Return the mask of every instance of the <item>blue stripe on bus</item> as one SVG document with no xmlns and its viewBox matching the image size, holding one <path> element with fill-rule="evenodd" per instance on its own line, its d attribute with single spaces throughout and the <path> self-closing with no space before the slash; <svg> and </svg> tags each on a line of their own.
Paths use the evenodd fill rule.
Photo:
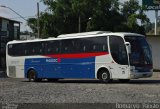
<svg viewBox="0 0 160 109">
<path fill-rule="evenodd" d="M 59 58 L 41 58 L 25 59 L 25 77 L 27 77 L 27 74 L 28 70 L 32 68 L 33 69 L 37 72 L 38 76 L 38 78 L 95 78 L 95 57 L 90 57 L 88 58 Z"/>
</svg>

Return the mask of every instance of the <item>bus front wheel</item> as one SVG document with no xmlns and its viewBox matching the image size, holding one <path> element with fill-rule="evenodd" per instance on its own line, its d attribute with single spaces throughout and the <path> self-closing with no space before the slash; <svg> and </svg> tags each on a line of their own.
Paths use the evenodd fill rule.
<svg viewBox="0 0 160 109">
<path fill-rule="evenodd" d="M 39 78 L 38 80 L 35 70 L 30 70 L 28 74 L 28 78 L 30 82 L 34 82 L 41 81 Z"/>
<path fill-rule="evenodd" d="M 103 70 L 105 69 L 99 71 L 99 79 L 103 82 L 107 83 L 111 81 L 109 71 L 107 70 Z"/>
</svg>

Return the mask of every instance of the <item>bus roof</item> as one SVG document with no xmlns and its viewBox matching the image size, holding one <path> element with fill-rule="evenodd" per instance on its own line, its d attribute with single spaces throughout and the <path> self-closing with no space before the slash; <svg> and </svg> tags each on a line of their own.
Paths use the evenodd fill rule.
<svg viewBox="0 0 160 109">
<path fill-rule="evenodd" d="M 94 31 L 92 32 L 87 32 L 79 33 L 67 34 L 63 35 L 59 35 L 58 38 L 53 38 L 55 37 L 51 38 L 52 37 L 45 39 L 41 39 L 27 40 L 19 41 L 21 40 L 14 40 L 7 43 L 7 44 L 20 43 L 32 42 L 45 41 L 53 40 L 64 39 L 68 39 L 79 38 L 84 37 L 82 38 L 86 37 L 90 37 L 103 36 L 110 35 L 114 35 L 122 37 L 127 36 L 139 36 L 146 37 L 143 35 L 135 33 L 121 32 L 116 32 L 112 33 L 114 32 L 102 31 Z"/>
<path fill-rule="evenodd" d="M 112 33 L 108 31 L 94 31 L 92 32 L 85 32 L 79 33 L 65 34 L 59 35 L 58 38 L 69 37 L 73 37 L 82 36 L 95 35 L 108 33 Z"/>
<path fill-rule="evenodd" d="M 123 37 L 126 36 L 139 36 L 146 37 L 143 35 L 135 33 L 123 32 L 114 32 L 116 33 L 111 33 L 108 35 L 115 35 Z"/>
</svg>

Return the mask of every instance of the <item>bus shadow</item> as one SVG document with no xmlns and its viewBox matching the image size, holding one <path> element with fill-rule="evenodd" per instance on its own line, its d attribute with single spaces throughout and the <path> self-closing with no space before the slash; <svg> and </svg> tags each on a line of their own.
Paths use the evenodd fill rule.
<svg viewBox="0 0 160 109">
<path fill-rule="evenodd" d="M 84 84 L 82 83 L 88 84 L 92 84 L 103 83 L 98 80 L 75 80 L 77 79 L 73 80 L 60 79 L 60 80 L 54 82 L 50 81 L 44 80 L 37 82 L 34 83 L 58 83 L 63 84 L 67 83 L 65 84 L 70 83 L 74 83 L 72 84 L 76 83 L 80 83 Z M 28 80 L 24 80 L 21 82 L 30 82 Z"/>
<path fill-rule="evenodd" d="M 44 80 L 40 82 L 35 82 L 38 83 L 52 83 L 67 84 L 68 83 L 73 84 L 77 83 L 82 84 L 145 84 L 143 85 L 147 84 L 145 85 L 150 84 L 160 84 L 160 80 L 156 79 L 158 80 L 150 80 L 152 79 L 146 80 L 147 79 L 143 80 L 130 80 L 130 82 L 124 83 L 120 82 L 117 80 L 113 80 L 112 82 L 106 83 L 102 82 L 98 80 L 71 80 L 61 79 L 55 82 L 50 82 L 46 80 Z M 23 81 L 21 82 L 30 82 L 25 80 Z"/>
<path fill-rule="evenodd" d="M 153 80 L 149 79 L 150 80 L 132 80 L 128 83 L 133 84 L 160 84 L 160 80 L 156 79 L 157 80 Z"/>
<path fill-rule="evenodd" d="M 117 80 L 113 80 L 112 82 L 106 83 L 102 82 L 98 80 L 62 80 L 55 82 L 58 83 L 83 83 L 88 84 L 86 83 L 93 84 L 97 83 L 96 84 L 98 83 L 99 84 L 160 84 L 160 80 L 130 80 L 130 82 L 124 83 L 121 82 Z"/>
</svg>

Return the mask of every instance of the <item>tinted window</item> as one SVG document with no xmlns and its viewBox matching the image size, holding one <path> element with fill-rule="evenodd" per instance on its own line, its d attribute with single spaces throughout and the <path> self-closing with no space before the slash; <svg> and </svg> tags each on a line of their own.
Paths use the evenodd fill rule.
<svg viewBox="0 0 160 109">
<path fill-rule="evenodd" d="M 9 44 L 8 47 L 8 54 L 12 56 L 26 56 L 35 55 L 39 55 L 43 54 L 43 43 L 41 42 L 28 42 L 30 43 L 25 43 L 13 44 Z"/>
<path fill-rule="evenodd" d="M 23 45 L 25 44 L 11 44 L 9 45 L 8 46 L 8 54 L 12 56 L 19 56 L 23 54 L 25 49 Z"/>
<path fill-rule="evenodd" d="M 72 40 L 73 52 L 71 53 L 83 53 L 85 48 L 84 49 L 85 45 L 84 47 L 84 41 L 83 40 L 78 38 L 79 39 L 74 39 Z"/>
<path fill-rule="evenodd" d="M 107 41 L 107 37 L 96 37 L 88 39 L 91 41 L 90 44 L 90 50 L 94 52 L 101 52 L 108 51 Z"/>
<path fill-rule="evenodd" d="M 146 37 L 136 36 L 125 36 L 125 40 L 128 42 L 130 42 L 131 46 L 130 62 L 131 65 L 136 65 L 134 66 L 138 65 L 136 66 L 145 65 L 151 65 L 152 63 L 152 57 L 150 48 L 145 38 Z"/>
<path fill-rule="evenodd" d="M 75 40 L 75 45 L 77 46 L 75 46 L 77 50 L 80 50 L 77 52 L 108 52 L 107 39 L 107 37 L 89 37 L 91 38 L 76 39 Z"/>
<path fill-rule="evenodd" d="M 13 46 L 13 44 L 9 44 L 8 47 L 8 54 L 12 56 L 14 52 L 13 49 L 14 51 Z"/>
<path fill-rule="evenodd" d="M 117 36 L 110 36 L 109 40 L 110 44 L 110 51 L 113 58 L 115 62 L 119 63 L 117 64 L 127 65 L 128 63 L 128 59 L 126 49 L 124 42 L 122 38 Z"/>
<path fill-rule="evenodd" d="M 99 36 L 100 37 L 81 38 L 72 39 L 56 40 L 52 41 L 38 42 L 31 42 L 27 43 L 13 44 L 8 45 L 8 54 L 14 56 L 24 56 L 37 55 L 41 55 L 45 53 L 46 54 L 58 54 L 63 53 L 61 54 L 74 53 L 79 53 L 96 52 L 108 52 L 107 39 L 107 37 L 105 36 L 103 37 Z"/>
<path fill-rule="evenodd" d="M 91 37 L 89 38 L 84 38 L 68 39 L 60 40 L 59 43 L 60 53 L 64 54 L 71 53 L 80 53 L 95 52 L 108 52 L 107 39 L 107 37 Z M 56 43 L 55 45 L 57 45 Z"/>
<path fill-rule="evenodd" d="M 46 41 L 45 44 L 45 54 L 59 54 L 60 52 L 60 41 Z"/>
<path fill-rule="evenodd" d="M 25 55 L 41 55 L 43 52 L 43 43 L 41 42 L 32 42 L 30 43 L 26 43 L 26 44 L 25 48 L 26 47 L 25 51 Z"/>
<path fill-rule="evenodd" d="M 63 54 L 70 53 L 74 53 L 74 50 L 76 50 L 74 46 L 74 40 L 72 39 L 64 39 L 66 40 L 61 40 L 61 53 Z"/>
</svg>

